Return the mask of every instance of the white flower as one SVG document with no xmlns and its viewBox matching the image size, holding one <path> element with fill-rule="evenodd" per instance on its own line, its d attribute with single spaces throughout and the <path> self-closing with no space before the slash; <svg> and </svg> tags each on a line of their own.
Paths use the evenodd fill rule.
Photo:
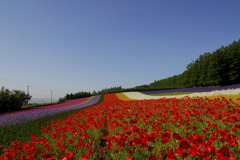
<svg viewBox="0 0 240 160">
<path fill-rule="evenodd" d="M 123 92 L 128 98 L 135 99 L 143 100 L 146 99 L 151 99 L 168 98 L 182 98 L 186 96 L 191 97 L 199 97 L 212 96 L 229 95 L 235 95 L 240 94 L 240 88 L 236 89 L 220 90 L 209 92 L 198 92 L 190 94 L 174 96 L 153 96 L 141 93 L 142 92 Z"/>
</svg>

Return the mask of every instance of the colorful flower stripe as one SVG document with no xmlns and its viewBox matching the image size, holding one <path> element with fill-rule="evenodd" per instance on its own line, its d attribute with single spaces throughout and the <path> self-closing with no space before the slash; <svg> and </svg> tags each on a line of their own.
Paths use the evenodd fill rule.
<svg viewBox="0 0 240 160">
<path fill-rule="evenodd" d="M 232 95 L 236 95 L 240 94 L 240 89 L 227 89 L 229 90 L 224 90 L 218 91 L 220 90 L 209 92 L 201 92 L 184 95 L 172 96 L 153 96 L 144 94 L 140 92 L 123 92 L 128 98 L 133 99 L 137 99 L 142 100 L 147 99 L 151 99 L 168 98 L 182 98 L 187 96 L 190 97 L 204 97 L 208 96 L 207 97 L 215 96 Z"/>
<path fill-rule="evenodd" d="M 116 93 L 117 98 L 124 101 L 133 101 L 138 99 L 132 99 L 128 97 L 123 93 Z"/>
<path fill-rule="evenodd" d="M 55 114 L 67 111 L 83 108 L 97 103 L 99 100 L 101 96 L 99 95 L 89 98 L 84 98 L 85 101 L 82 101 L 82 104 L 78 104 L 69 106 L 62 106 L 58 108 L 46 109 L 37 110 L 29 112 L 21 112 L 17 114 L 11 114 L 0 116 L 0 126 L 9 126 L 22 123 L 33 120 L 39 119 L 39 118 Z M 71 101 L 79 103 L 80 101 L 81 100 Z M 71 103 L 66 103 L 69 104 Z"/>
<path fill-rule="evenodd" d="M 240 103 L 240 94 L 236 94 L 238 95 L 226 95 L 210 96 L 206 96 L 210 99 L 213 99 L 220 98 L 224 97 L 225 98 L 228 100 L 238 103 Z M 123 93 L 116 93 L 116 95 L 118 98 L 119 99 L 125 101 L 135 101 L 140 99 L 132 99 L 128 97 Z M 189 95 L 184 95 L 187 96 Z M 172 98 L 175 96 L 171 97 Z"/>
<path fill-rule="evenodd" d="M 225 95 L 211 96 L 207 97 L 210 99 L 215 99 L 220 98 L 221 99 L 223 97 L 230 101 L 235 102 L 240 104 L 240 94 L 236 94 L 238 95 Z"/>
<path fill-rule="evenodd" d="M 143 91 L 140 93 L 149 94 L 162 93 L 177 92 L 209 92 L 213 91 L 220 90 L 235 89 L 240 88 L 240 84 L 236 84 L 234 85 L 225 86 L 215 87 L 201 87 L 189 88 L 173 89 L 165 90 L 149 91 Z"/>
<path fill-rule="evenodd" d="M 226 99 L 210 99 L 203 97 L 190 98 L 188 97 L 178 99 L 176 98 L 165 98 L 153 100 L 131 101 L 125 101 L 119 100 L 115 94 L 106 94 L 103 103 L 80 111 L 68 116 L 63 120 L 53 121 L 47 126 L 41 129 L 42 135 L 33 134 L 30 143 L 14 141 L 11 146 L 7 146 L 2 149 L 3 153 L 0 157 L 0 160 L 5 158 L 12 159 L 51 159 L 67 160 L 80 159 L 84 160 L 89 159 L 126 159 L 124 160 L 139 159 L 158 160 L 197 159 L 240 160 L 239 140 L 240 136 L 240 105 L 236 105 Z"/>
<path fill-rule="evenodd" d="M 58 108 L 71 106 L 76 105 L 82 104 L 83 103 L 89 99 L 90 98 L 92 97 L 85 97 L 87 98 L 82 98 L 73 100 L 69 100 L 63 103 L 52 105 L 47 106 L 37 107 L 31 109 L 25 110 L 16 111 L 8 113 L 1 113 L 0 116 L 5 115 L 13 114 L 17 114 L 29 112 L 33 112 L 43 110 L 54 109 Z"/>
</svg>

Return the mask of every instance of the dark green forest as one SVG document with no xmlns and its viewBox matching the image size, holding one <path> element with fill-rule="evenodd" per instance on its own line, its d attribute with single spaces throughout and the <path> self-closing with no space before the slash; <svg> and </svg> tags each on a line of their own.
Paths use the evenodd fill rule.
<svg viewBox="0 0 240 160">
<path fill-rule="evenodd" d="M 187 65 L 187 69 L 181 74 L 170 77 L 165 79 L 159 80 L 149 84 L 147 88 L 152 90 L 153 89 L 161 89 L 184 88 L 194 87 L 215 86 L 221 86 L 233 84 L 240 84 L 240 39 L 237 41 L 235 41 L 231 44 L 225 47 L 223 46 L 212 53 L 207 52 L 199 56 L 199 58 Z"/>
<path fill-rule="evenodd" d="M 61 100 L 80 98 L 87 96 L 96 95 L 100 95 L 108 93 L 114 93 L 130 91 L 136 91 L 159 90 L 170 89 L 185 88 L 196 87 L 217 86 L 221 86 L 235 84 L 240 84 L 240 39 L 237 41 L 235 41 L 231 44 L 227 46 L 223 46 L 212 53 L 208 52 L 204 53 L 197 59 L 188 64 L 185 71 L 178 75 L 174 75 L 174 76 L 159 80 L 156 80 L 148 85 L 146 84 L 138 86 L 131 88 L 114 87 L 103 89 L 100 91 L 93 91 L 92 93 L 88 92 L 81 92 L 73 94 L 68 94 L 63 98 Z"/>
<path fill-rule="evenodd" d="M 74 93 L 66 94 L 67 95 L 62 98 L 60 98 L 58 102 L 61 102 L 59 103 L 66 101 L 66 100 L 75 99 L 87 97 L 89 97 L 93 95 L 89 92 L 85 92 L 81 91 L 81 92 Z"/>
</svg>

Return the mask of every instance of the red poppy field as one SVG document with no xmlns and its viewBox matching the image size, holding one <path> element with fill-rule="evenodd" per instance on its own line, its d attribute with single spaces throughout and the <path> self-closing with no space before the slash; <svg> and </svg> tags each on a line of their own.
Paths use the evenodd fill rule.
<svg viewBox="0 0 240 160">
<path fill-rule="evenodd" d="M 58 159 L 62 160 L 81 159 L 128 159 L 149 159 L 153 160 L 157 159 L 161 160 L 190 159 L 202 159 L 206 160 L 210 159 L 229 160 L 240 159 L 240 107 L 239 103 L 228 100 L 223 97 L 214 99 L 202 98 L 184 98 L 178 99 L 174 98 L 153 100 L 125 101 L 119 100 L 115 94 L 107 94 L 101 104 L 88 108 L 82 110 L 64 118 L 64 120 L 53 121 L 48 125 L 43 124 L 40 135 L 33 134 L 32 139 L 30 143 L 14 141 L 11 146 L 2 147 L 4 154 L 0 156 L 1 160 L 15 159 L 19 160 L 32 159 L 43 159 L 47 160 Z"/>
</svg>

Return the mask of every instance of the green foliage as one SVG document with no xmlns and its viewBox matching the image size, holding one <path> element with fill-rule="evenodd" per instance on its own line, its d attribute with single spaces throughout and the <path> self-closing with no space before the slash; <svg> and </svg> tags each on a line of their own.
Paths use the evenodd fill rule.
<svg viewBox="0 0 240 160">
<path fill-rule="evenodd" d="M 46 106 L 58 104 L 61 102 L 50 102 L 50 103 L 36 104 L 30 104 L 26 106 L 22 106 L 21 108 L 22 110 L 29 109 L 37 107 Z"/>
<path fill-rule="evenodd" d="M 81 91 L 82 92 L 78 92 L 73 94 L 74 93 L 66 94 L 66 96 L 62 98 L 60 98 L 58 102 L 61 103 L 67 100 L 76 99 L 80 98 L 89 97 L 93 95 L 89 92 L 85 92 Z"/>
<path fill-rule="evenodd" d="M 4 87 L 3 86 L 0 92 L 0 112 L 9 112 L 14 111 L 21 110 L 21 106 L 27 103 L 31 98 L 32 97 L 28 94 L 25 94 L 25 92 L 20 90 L 15 90 L 11 91 L 8 89 L 4 89 Z"/>
<path fill-rule="evenodd" d="M 149 84 L 149 90 L 158 89 L 165 89 L 184 88 L 204 86 L 214 86 L 235 84 L 239 84 L 240 82 L 240 40 L 234 42 L 228 46 L 224 47 L 223 46 L 212 53 L 205 53 L 202 55 L 200 55 L 198 59 L 194 61 L 187 65 L 187 69 L 182 74 L 157 81 Z M 146 87 L 143 89 L 146 90 Z"/>
<path fill-rule="evenodd" d="M 122 92 L 124 89 L 120 86 L 116 87 L 114 87 L 102 89 L 102 90 L 94 93 L 97 95 L 101 95 L 109 93 L 115 93 Z"/>
</svg>

